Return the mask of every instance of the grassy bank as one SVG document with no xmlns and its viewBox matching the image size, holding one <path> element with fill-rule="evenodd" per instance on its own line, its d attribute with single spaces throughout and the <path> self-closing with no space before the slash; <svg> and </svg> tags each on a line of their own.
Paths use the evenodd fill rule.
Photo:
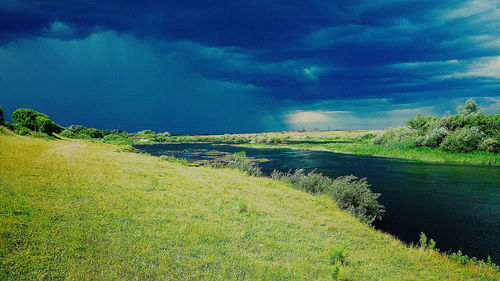
<svg viewBox="0 0 500 281">
<path fill-rule="evenodd" d="M 387 146 L 377 145 L 367 142 L 341 143 L 302 143 L 299 142 L 295 143 L 287 143 L 275 145 L 255 144 L 239 144 L 243 146 L 257 147 L 293 148 L 302 149 L 320 150 L 341 153 L 393 158 L 409 160 L 451 164 L 472 165 L 479 165 L 500 166 L 500 154 L 496 153 L 481 152 L 463 153 L 456 153 L 446 152 L 436 149 L 425 147 L 409 149 L 405 148 L 400 148 L 396 146 Z"/>
<path fill-rule="evenodd" d="M 0 141 L 0 280 L 166 280 L 195 280 L 256 279 L 279 280 L 332 280 L 332 274 L 355 280 L 498 280 L 500 276 L 493 268 L 484 265 L 460 264 L 434 251 L 407 247 L 394 238 L 366 226 L 346 212 L 341 210 L 327 197 L 315 196 L 293 189 L 282 182 L 270 179 L 250 177 L 236 170 L 190 167 L 148 156 L 125 152 L 113 145 L 76 140 L 51 140 L 9 135 L 2 135 Z"/>
</svg>

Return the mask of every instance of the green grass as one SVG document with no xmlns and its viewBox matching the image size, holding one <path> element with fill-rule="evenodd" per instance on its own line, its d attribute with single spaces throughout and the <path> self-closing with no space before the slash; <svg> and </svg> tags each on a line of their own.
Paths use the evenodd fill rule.
<svg viewBox="0 0 500 281">
<path fill-rule="evenodd" d="M 321 143 L 316 144 L 304 143 L 272 145 L 252 144 L 241 144 L 241 146 L 260 147 L 275 147 L 304 149 L 328 151 L 339 153 L 363 155 L 392 158 L 396 158 L 416 161 L 468 165 L 481 165 L 500 166 L 500 154 L 485 152 L 457 153 L 445 152 L 441 150 L 424 147 L 410 149 L 394 146 L 375 145 L 368 142 L 340 143 L 329 143 L 325 144 Z"/>
<path fill-rule="evenodd" d="M 396 239 L 366 226 L 346 212 L 341 210 L 327 197 L 311 195 L 294 189 L 282 182 L 266 178 L 254 178 L 235 170 L 185 166 L 180 163 L 165 161 L 150 156 L 121 151 L 113 145 L 76 140 L 51 140 L 9 135 L 1 135 L 0 141 L 0 280 L 243 280 L 332 280 L 332 275 L 359 280 L 500 280 L 500 272 L 483 265 L 461 264 L 433 251 L 406 246 Z M 332 252 L 342 249 L 342 265 L 332 263 Z"/>
</svg>

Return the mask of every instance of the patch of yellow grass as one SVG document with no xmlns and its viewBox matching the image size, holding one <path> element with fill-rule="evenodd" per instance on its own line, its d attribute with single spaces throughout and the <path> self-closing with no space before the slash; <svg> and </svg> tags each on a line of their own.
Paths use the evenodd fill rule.
<svg viewBox="0 0 500 281">
<path fill-rule="evenodd" d="M 499 274 L 484 266 L 460 265 L 435 252 L 407 247 L 396 239 L 362 224 L 348 213 L 339 210 L 331 200 L 325 197 L 311 195 L 291 188 L 281 182 L 265 178 L 253 178 L 236 171 L 184 166 L 145 155 L 117 151 L 116 146 L 75 140 L 51 140 L 5 135 L 0 137 L 0 280 L 46 279 L 51 280 L 186 280 L 264 279 L 269 280 L 331 280 L 332 265 L 328 256 L 329 250 L 341 248 L 350 264 L 348 268 L 352 278 L 364 280 L 468 280 L 472 279 L 499 280 Z"/>
</svg>

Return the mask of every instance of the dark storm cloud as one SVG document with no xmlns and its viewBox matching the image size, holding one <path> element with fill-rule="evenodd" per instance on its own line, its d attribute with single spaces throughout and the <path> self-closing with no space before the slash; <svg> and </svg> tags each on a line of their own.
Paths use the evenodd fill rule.
<svg viewBox="0 0 500 281">
<path fill-rule="evenodd" d="M 134 126 L 147 126 L 148 122 L 159 128 L 164 123 L 152 121 L 158 113 L 143 113 L 171 98 L 196 105 L 191 111 L 193 120 L 203 115 L 212 116 L 212 122 L 197 126 L 208 130 L 217 123 L 229 122 L 227 128 L 237 127 L 236 122 L 226 121 L 251 118 L 243 127 L 250 129 L 281 129 L 289 111 L 312 110 L 328 112 L 350 111 L 342 116 L 345 123 L 359 128 L 370 113 L 377 113 L 381 124 L 395 124 L 414 111 L 396 111 L 405 108 L 422 109 L 430 113 L 439 114 L 469 97 L 481 98 L 490 112 L 496 110 L 500 85 L 500 4 L 493 0 L 458 1 L 396 0 L 366 1 L 96 1 L 10 1 L 0 2 L 0 55 L 2 70 L 6 72 L 0 80 L 0 87 L 5 94 L 16 90 L 16 83 L 22 83 L 27 101 L 41 91 L 50 92 L 56 100 L 68 95 L 58 84 L 63 78 L 67 88 L 79 89 L 70 94 L 73 98 L 101 103 L 103 108 L 118 101 L 113 98 L 87 98 L 103 90 L 122 93 L 119 102 L 124 109 L 137 105 L 137 95 L 143 96 L 136 111 L 148 120 Z M 243 114 L 238 110 L 214 114 L 222 108 L 213 103 L 208 110 L 196 100 L 205 100 L 203 87 L 209 89 L 212 100 L 225 100 L 223 108 L 246 107 L 238 101 L 243 97 L 248 104 Z M 139 90 L 132 84 L 121 82 L 125 78 L 146 86 Z M 53 61 L 37 57 L 40 52 L 52 54 Z M 43 83 L 36 85 L 28 77 L 41 78 Z M 20 69 L 18 59 L 30 57 Z M 93 56 L 99 57 L 92 66 L 87 59 Z M 78 76 L 65 72 L 64 67 L 71 68 Z M 50 66 L 55 60 L 59 68 Z M 187 85 L 200 85 L 195 89 Z M 175 92 L 183 92 L 182 98 Z"/>
</svg>

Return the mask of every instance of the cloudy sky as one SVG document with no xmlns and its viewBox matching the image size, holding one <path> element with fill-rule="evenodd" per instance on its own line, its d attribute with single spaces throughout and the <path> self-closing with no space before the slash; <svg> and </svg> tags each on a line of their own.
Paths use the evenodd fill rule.
<svg viewBox="0 0 500 281">
<path fill-rule="evenodd" d="M 474 96 L 488 114 L 500 112 L 500 0 L 452 1 L 419 0 L 337 1 L 328 0 L 296 1 L 129 1 L 37 1 L 3 0 L 0 4 L 0 102 L 8 116 L 15 108 L 28 107 L 46 113 L 62 125 L 80 124 L 103 129 L 120 127 L 132 131 L 146 128 L 177 133 L 209 133 L 271 131 L 302 128 L 321 128 L 367 129 L 402 125 L 407 118 L 418 113 L 441 115 Z"/>
</svg>

